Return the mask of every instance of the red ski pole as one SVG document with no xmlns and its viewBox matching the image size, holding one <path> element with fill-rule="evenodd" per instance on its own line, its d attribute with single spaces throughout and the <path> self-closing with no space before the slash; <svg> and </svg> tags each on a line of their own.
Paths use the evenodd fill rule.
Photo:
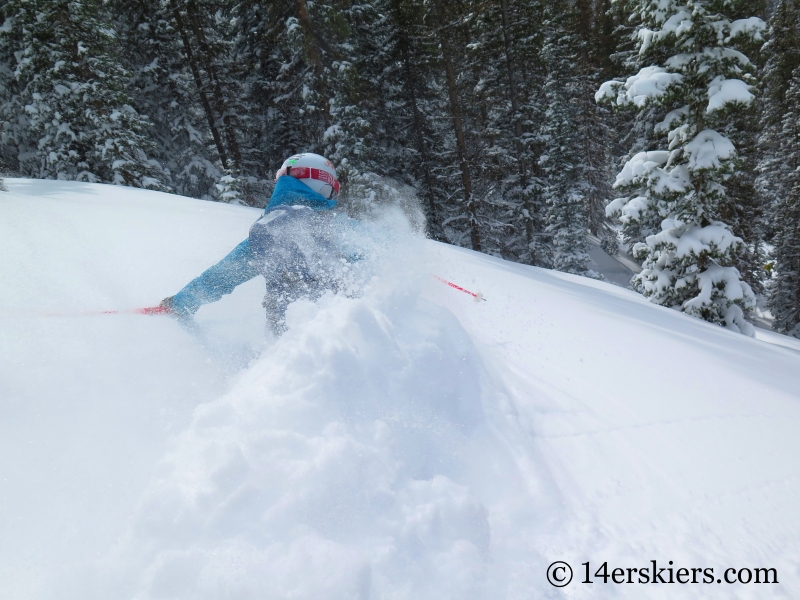
<svg viewBox="0 0 800 600">
<path fill-rule="evenodd" d="M 59 318 L 70 317 L 112 315 L 151 315 L 170 314 L 169 308 L 158 306 L 141 308 L 122 310 L 79 311 L 71 312 L 43 312 L 39 313 L 24 311 L 6 311 L 0 310 L 0 317 L 12 318 L 25 317 L 55 317 Z"/>
<path fill-rule="evenodd" d="M 135 314 L 148 315 L 169 314 L 170 312 L 169 308 L 162 306 L 156 306 L 154 307 L 149 307 L 125 310 L 110 310 L 91 312 L 84 312 L 81 314 L 88 315 L 120 314 Z"/>
<path fill-rule="evenodd" d="M 478 302 L 487 300 L 486 299 L 481 292 L 475 293 L 464 288 L 454 283 L 444 279 L 434 274 L 431 275 L 439 281 L 457 290 L 467 294 L 471 296 Z"/>
</svg>

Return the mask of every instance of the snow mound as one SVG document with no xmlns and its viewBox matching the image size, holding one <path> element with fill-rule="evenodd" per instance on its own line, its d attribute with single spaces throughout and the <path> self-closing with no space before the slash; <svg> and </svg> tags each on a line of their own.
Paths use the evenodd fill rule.
<svg viewBox="0 0 800 600">
<path fill-rule="evenodd" d="M 402 292 L 382 299 L 345 300 L 336 296 L 294 307 L 289 332 L 257 359 L 226 396 L 200 407 L 164 462 L 135 515 L 131 534 L 118 563 L 147 574 L 143 581 L 147 597 L 196 598 L 243 597 L 365 597 L 364 591 L 383 598 L 402 588 L 408 597 L 425 598 L 473 594 L 487 573 L 490 537 L 487 509 L 462 482 L 470 436 L 483 425 L 481 359 L 454 316 L 429 303 L 411 304 Z"/>
</svg>

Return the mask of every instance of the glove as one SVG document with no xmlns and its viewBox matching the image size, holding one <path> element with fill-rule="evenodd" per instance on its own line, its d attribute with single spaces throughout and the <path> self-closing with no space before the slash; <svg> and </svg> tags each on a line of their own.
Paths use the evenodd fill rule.
<svg viewBox="0 0 800 600">
<path fill-rule="evenodd" d="M 174 313 L 173 304 L 174 295 L 169 297 L 165 298 L 159 303 L 159 307 L 164 308 L 170 313 Z"/>
<path fill-rule="evenodd" d="M 189 319 L 192 315 L 192 313 L 181 309 L 175 306 L 174 300 L 174 296 L 171 296 L 164 299 L 159 303 L 159 308 L 166 309 L 166 313 L 170 316 L 175 317 L 179 319 Z"/>
<path fill-rule="evenodd" d="M 166 309 L 168 315 L 184 320 L 191 319 L 197 309 L 186 308 L 179 302 L 176 303 L 175 298 L 177 296 L 171 296 L 164 299 L 160 302 L 159 307 Z"/>
</svg>

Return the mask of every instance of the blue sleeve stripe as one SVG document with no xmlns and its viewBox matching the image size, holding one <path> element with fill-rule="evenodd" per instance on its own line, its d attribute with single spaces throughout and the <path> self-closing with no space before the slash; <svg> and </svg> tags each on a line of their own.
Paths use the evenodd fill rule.
<svg viewBox="0 0 800 600">
<path fill-rule="evenodd" d="M 218 263 L 208 269 L 184 287 L 173 299 L 173 309 L 177 312 L 192 314 L 204 304 L 217 301 L 225 295 L 229 294 L 239 285 L 255 277 L 258 273 L 251 263 L 250 241 L 246 239 L 238 245 Z"/>
</svg>

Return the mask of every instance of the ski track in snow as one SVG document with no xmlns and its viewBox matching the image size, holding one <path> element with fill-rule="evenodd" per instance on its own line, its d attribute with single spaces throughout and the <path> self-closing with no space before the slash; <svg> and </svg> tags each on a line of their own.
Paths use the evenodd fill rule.
<svg viewBox="0 0 800 600">
<path fill-rule="evenodd" d="M 243 239 L 259 211 L 126 188 L 68 182 L 7 179 L 10 193 L 0 193 L 0 535 L 0 598 L 642 598 L 788 598 L 800 595 L 799 436 L 800 342 L 763 331 L 755 341 L 648 303 L 635 293 L 605 283 L 516 264 L 399 233 L 362 298 L 332 296 L 291 306 L 287 334 L 265 342 L 261 281 L 255 280 L 198 313 L 196 331 L 184 330 L 167 317 L 70 316 L 82 311 L 149 306 L 180 288 Z M 583 562 L 626 568 L 648 566 L 651 559 L 680 568 L 776 567 L 780 585 L 581 584 Z M 571 563 L 576 578 L 562 591 L 548 585 L 544 571 L 556 559 Z M 483 303 L 436 281 L 431 272 L 487 297 Z"/>
</svg>

